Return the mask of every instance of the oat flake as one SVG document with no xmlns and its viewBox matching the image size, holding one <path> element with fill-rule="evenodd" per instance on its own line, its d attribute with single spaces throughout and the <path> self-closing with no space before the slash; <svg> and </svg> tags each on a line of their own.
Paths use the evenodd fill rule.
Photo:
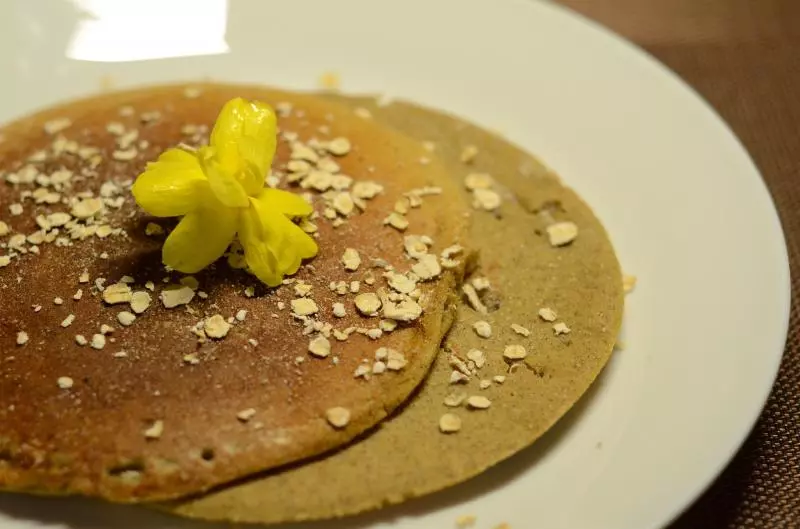
<svg viewBox="0 0 800 529">
<path fill-rule="evenodd" d="M 487 322 L 482 320 L 474 323 L 473 328 L 477 335 L 483 338 L 490 338 L 492 334 L 491 325 Z"/>
<path fill-rule="evenodd" d="M 441 432 L 446 434 L 458 432 L 461 429 L 462 423 L 461 419 L 456 415 L 451 413 L 445 413 L 440 417 L 439 422 L 439 428 Z"/>
<path fill-rule="evenodd" d="M 334 428 L 339 429 L 346 427 L 350 420 L 351 414 L 347 408 L 341 407 L 332 407 L 326 411 L 325 415 L 327 420 Z"/>
<path fill-rule="evenodd" d="M 331 351 L 331 344 L 329 340 L 323 336 L 319 335 L 311 340 L 309 343 L 308 349 L 311 354 L 319 358 L 324 358 L 330 355 Z"/>
<path fill-rule="evenodd" d="M 470 396 L 467 400 L 467 406 L 472 409 L 481 410 L 488 409 L 491 405 L 491 401 L 487 397 L 476 395 Z"/>
</svg>

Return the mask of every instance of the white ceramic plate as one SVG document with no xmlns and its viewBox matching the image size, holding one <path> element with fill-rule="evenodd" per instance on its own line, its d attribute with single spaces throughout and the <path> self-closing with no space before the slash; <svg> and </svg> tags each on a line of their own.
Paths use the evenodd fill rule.
<svg viewBox="0 0 800 529">
<path fill-rule="evenodd" d="M 481 529 L 508 522 L 511 527 L 643 529 L 665 525 L 704 489 L 734 454 L 753 424 L 773 382 L 785 341 L 789 303 L 787 255 L 775 211 L 756 168 L 739 143 L 714 112 L 675 76 L 635 48 L 585 20 L 553 5 L 523 0 L 406 0 L 399 2 L 368 0 L 231 0 L 156 1 L 80 0 L 5 1 L 0 10 L 0 120 L 4 121 L 48 104 L 107 88 L 206 77 L 228 81 L 254 81 L 295 88 L 314 88 L 322 71 L 337 70 L 346 91 L 390 93 L 459 114 L 500 132 L 543 158 L 588 200 L 609 229 L 626 271 L 639 275 L 639 286 L 628 299 L 626 349 L 617 354 L 597 385 L 559 425 L 535 446 L 465 485 L 388 511 L 314 528 L 350 527 L 451 528 L 457 515 L 476 514 Z M 131 508 L 109 507 L 86 501 L 36 500 L 0 495 L 0 528 L 190 528 L 198 525 Z"/>
</svg>

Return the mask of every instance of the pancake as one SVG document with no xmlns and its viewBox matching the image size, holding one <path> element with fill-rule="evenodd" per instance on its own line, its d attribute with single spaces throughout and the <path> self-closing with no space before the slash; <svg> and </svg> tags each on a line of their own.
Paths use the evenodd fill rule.
<svg viewBox="0 0 800 529">
<path fill-rule="evenodd" d="M 459 185 L 470 173 L 489 173 L 504 200 L 496 212 L 475 211 L 468 241 L 480 252 L 479 263 L 471 278 L 476 286 L 492 285 L 480 295 L 488 314 L 480 314 L 462 297 L 456 320 L 428 378 L 406 406 L 357 442 L 323 458 L 271 472 L 199 497 L 162 507 L 178 515 L 202 519 L 268 523 L 339 517 L 395 504 L 463 482 L 530 445 L 562 417 L 585 392 L 609 360 L 621 322 L 623 299 L 620 268 L 608 235 L 589 207 L 548 168 L 504 139 L 454 117 L 399 101 L 380 108 L 372 100 L 329 96 L 356 109 L 365 108 L 377 119 L 421 140 L 430 141 Z M 577 237 L 569 244 L 553 246 L 547 229 L 560 222 L 573 222 L 579 229 Z M 451 408 L 463 396 L 483 396 L 490 401 L 489 409 L 471 409 L 464 401 Z M 467 364 L 470 380 L 452 384 L 451 378 L 461 362 Z M 478 321 L 487 321 L 493 331 L 489 339 L 478 337 L 473 326 Z M 504 359 L 507 346 L 524 346 L 525 359 Z M 460 418 L 460 430 L 444 435 L 439 426 L 455 429 L 452 420 L 440 422 L 445 413 Z M 486 354 L 482 369 L 468 362 L 474 348 Z M 471 193 L 462 187 L 465 198 L 472 199 Z M 511 356 L 521 356 L 515 347 Z"/>
<path fill-rule="evenodd" d="M 313 456 L 342 445 L 386 417 L 425 377 L 454 314 L 452 294 L 462 272 L 462 259 L 447 260 L 448 268 L 433 270 L 439 252 L 464 238 L 466 205 L 456 184 L 418 142 L 336 104 L 319 98 L 259 88 L 208 85 L 198 89 L 173 86 L 101 96 L 54 108 L 4 127 L 0 155 L 0 216 L 10 230 L 1 237 L 0 293 L 0 490 L 49 494 L 83 494 L 121 502 L 154 501 L 195 493 L 246 475 Z M 318 217 L 313 219 L 320 253 L 277 289 L 269 289 L 242 268 L 242 255 L 233 246 L 227 258 L 189 278 L 161 266 L 162 229 L 175 223 L 148 217 L 135 205 L 128 188 L 147 162 L 178 143 L 203 144 L 223 102 L 235 97 L 263 100 L 278 107 L 281 132 L 271 182 L 311 196 Z M 411 294 L 389 293 L 385 275 L 393 268 L 396 277 L 424 261 L 426 273 Z M 357 291 L 382 294 L 383 307 L 374 318 L 361 315 L 354 305 Z M 416 260 L 407 256 L 405 236 L 411 234 L 431 236 L 431 246 L 415 241 Z M 153 301 L 137 315 L 124 285 Z M 344 269 L 343 258 L 347 248 L 357 249 L 361 262 L 354 271 Z M 424 310 L 416 320 L 402 304 L 414 298 Z M 409 209 L 393 221 L 399 228 L 384 223 L 394 209 Z M 303 316 L 308 301 L 313 299 L 319 312 Z M 343 303 L 347 315 L 335 317 L 333 303 Z M 385 373 L 377 374 L 376 357 L 383 359 Z M 354 269 L 353 256 L 344 260 Z"/>
</svg>

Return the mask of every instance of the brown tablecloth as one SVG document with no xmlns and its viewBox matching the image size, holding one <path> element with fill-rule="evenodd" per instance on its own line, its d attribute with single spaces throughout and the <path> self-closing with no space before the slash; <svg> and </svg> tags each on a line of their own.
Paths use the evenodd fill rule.
<svg viewBox="0 0 800 529">
<path fill-rule="evenodd" d="M 800 175 L 800 0 L 560 0 L 566 5 L 598 21 L 640 45 L 688 81 L 717 109 L 741 139 L 759 166 L 776 202 L 786 234 L 794 278 L 791 291 L 795 302 L 800 291 Z M 738 455 L 716 482 L 670 529 L 719 528 L 800 528 L 800 312 L 793 302 L 789 335 L 783 363 L 768 403 L 757 425 Z"/>
</svg>

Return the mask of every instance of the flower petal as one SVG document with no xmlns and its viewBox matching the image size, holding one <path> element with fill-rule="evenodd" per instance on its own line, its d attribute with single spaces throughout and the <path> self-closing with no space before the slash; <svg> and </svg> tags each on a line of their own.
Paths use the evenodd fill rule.
<svg viewBox="0 0 800 529">
<path fill-rule="evenodd" d="M 160 217 L 183 216 L 199 207 L 208 188 L 208 183 L 196 155 L 174 147 L 162 153 L 156 162 L 149 163 L 144 172 L 138 176 L 132 188 L 132 192 L 138 204 L 149 214 Z"/>
<path fill-rule="evenodd" d="M 211 147 L 202 147 L 199 151 L 198 155 L 212 192 L 217 199 L 225 206 L 237 208 L 246 208 L 249 204 L 248 197 L 245 189 L 235 176 L 238 169 L 238 157 L 235 153 L 231 153 L 230 148 L 225 147 L 221 150 Z"/>
<path fill-rule="evenodd" d="M 318 251 L 315 241 L 281 213 L 267 208 L 259 200 L 251 199 L 251 207 L 242 215 L 239 232 L 239 238 L 245 251 L 245 258 L 250 269 L 260 280 L 270 286 L 276 286 L 280 284 L 284 276 L 296 273 L 303 259 L 313 257 Z"/>
<path fill-rule="evenodd" d="M 186 215 L 168 237 L 163 246 L 162 257 L 164 264 L 178 271 L 185 273 L 195 273 L 206 267 L 222 256 L 234 238 L 239 220 L 239 210 L 222 207 L 213 208 L 204 207 Z"/>
<path fill-rule="evenodd" d="M 265 209 L 278 212 L 290 217 L 302 217 L 309 216 L 313 211 L 313 207 L 307 201 L 297 194 L 277 189 L 266 188 L 255 198 Z"/>
<path fill-rule="evenodd" d="M 260 101 L 250 101 L 240 98 L 235 98 L 225 104 L 218 117 L 210 137 L 211 145 L 216 147 L 223 144 L 233 144 L 237 146 L 241 158 L 248 164 L 254 166 L 261 185 L 269 170 L 275 153 L 277 142 L 277 119 L 272 107 Z"/>
</svg>

